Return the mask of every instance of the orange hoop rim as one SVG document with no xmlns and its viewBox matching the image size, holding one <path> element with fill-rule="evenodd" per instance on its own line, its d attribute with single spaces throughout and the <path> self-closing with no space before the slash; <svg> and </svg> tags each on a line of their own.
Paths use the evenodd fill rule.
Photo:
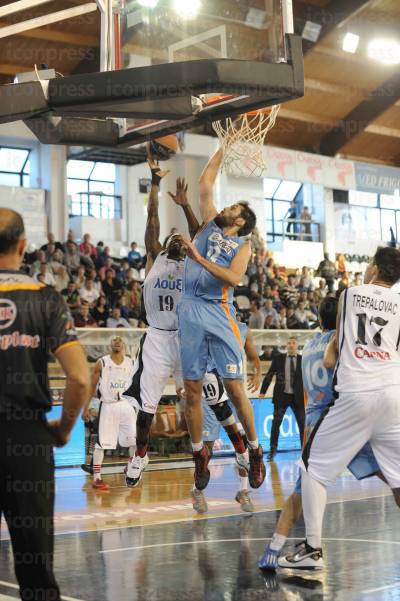
<svg viewBox="0 0 400 601">
<path fill-rule="evenodd" d="M 225 101 L 233 100 L 239 96 L 233 95 L 216 95 L 208 98 L 205 104 L 205 108 L 207 108 Z M 275 105 L 271 106 L 263 107 L 259 109 L 255 109 L 250 111 L 244 112 L 236 117 L 239 119 L 245 115 L 251 117 L 255 117 L 261 115 L 269 115 L 272 111 Z"/>
</svg>

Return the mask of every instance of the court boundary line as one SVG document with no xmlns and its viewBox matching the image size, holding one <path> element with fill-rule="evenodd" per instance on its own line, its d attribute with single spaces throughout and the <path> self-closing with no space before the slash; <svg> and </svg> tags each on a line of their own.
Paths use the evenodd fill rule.
<svg viewBox="0 0 400 601">
<path fill-rule="evenodd" d="M 195 545 L 199 544 L 239 542 L 246 541 L 262 541 L 271 540 L 271 537 L 254 538 L 252 537 L 241 537 L 243 538 L 225 539 L 210 539 L 186 541 L 178 541 L 166 543 L 161 543 L 149 545 L 136 546 L 112 549 L 108 550 L 101 550 L 97 552 L 100 554 L 107 554 L 137 550 L 175 546 Z M 334 537 L 322 538 L 322 541 L 329 542 L 334 542 L 378 544 L 389 544 L 400 545 L 400 541 L 381 540 L 361 539 L 338 538 Z M 291 541 L 300 540 L 304 540 L 304 537 L 288 537 L 287 540 Z"/>
<path fill-rule="evenodd" d="M 109 531 L 157 526 L 167 525 L 176 523 L 191 522 L 220 519 L 230 517 L 251 517 L 251 515 L 258 515 L 266 513 L 270 513 L 283 510 L 280 508 L 276 508 L 259 510 L 254 512 L 250 515 L 243 512 L 231 513 L 220 515 L 195 514 L 191 517 L 180 518 L 156 522 L 141 524 L 116 526 L 109 528 L 98 528 L 90 530 L 75 530 L 63 532 L 55 532 L 55 537 L 60 536 L 78 534 L 83 534 Z M 367 501 L 373 499 L 383 498 L 392 496 L 390 493 L 382 495 L 377 495 L 369 497 L 341 500 L 333 500 L 327 503 L 328 505 L 358 501 Z"/>
</svg>

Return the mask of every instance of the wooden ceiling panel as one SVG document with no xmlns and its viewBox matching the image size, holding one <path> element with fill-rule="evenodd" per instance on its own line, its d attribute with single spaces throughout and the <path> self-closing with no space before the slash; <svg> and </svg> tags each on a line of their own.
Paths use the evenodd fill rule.
<svg viewBox="0 0 400 601">
<path fill-rule="evenodd" d="M 283 119 L 278 117 L 276 125 L 268 134 L 267 143 L 286 147 L 301 150 L 311 151 L 315 149 L 321 136 L 329 130 L 329 126 L 325 126 L 315 122 L 307 123 L 292 119 Z"/>
<path fill-rule="evenodd" d="M 362 160 L 375 161 L 400 166 L 400 143 L 398 138 L 385 137 L 368 133 L 364 133 L 351 141 L 342 148 L 340 152 L 341 156 L 354 157 L 358 157 Z"/>
</svg>

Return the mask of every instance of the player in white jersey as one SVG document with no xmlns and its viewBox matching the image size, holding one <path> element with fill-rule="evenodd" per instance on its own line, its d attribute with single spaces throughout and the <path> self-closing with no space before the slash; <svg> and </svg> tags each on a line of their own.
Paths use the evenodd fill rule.
<svg viewBox="0 0 400 601">
<path fill-rule="evenodd" d="M 104 451 L 110 449 L 116 449 L 118 441 L 122 447 L 129 447 L 130 455 L 134 455 L 136 440 L 136 414 L 134 408 L 122 394 L 127 387 L 132 378 L 133 372 L 133 360 L 125 354 L 125 344 L 120 336 L 115 336 L 111 341 L 111 353 L 99 359 L 96 363 L 92 376 L 92 394 L 86 405 L 83 416 L 85 420 L 89 418 L 88 410 L 91 398 L 97 396 L 100 401 L 98 416 L 98 425 L 97 442 L 95 446 L 93 457 L 93 488 L 105 491 L 109 490 L 109 486 L 101 480 L 101 467 L 104 457 Z"/>
<path fill-rule="evenodd" d="M 285 558 L 291 568 L 323 568 L 321 541 L 323 517 L 327 500 L 326 485 L 333 483 L 350 461 L 366 443 L 370 442 L 376 460 L 398 503 L 400 495 L 400 297 L 390 289 L 400 278 L 400 251 L 390 247 L 378 249 L 366 272 L 363 285 L 345 290 L 340 297 L 337 331 L 338 359 L 334 379 L 335 398 L 315 426 L 304 448 L 302 459 L 299 463 L 302 470 L 302 492 L 303 510 L 306 527 L 306 542 L 294 554 Z"/>
<path fill-rule="evenodd" d="M 178 328 L 176 308 L 182 292 L 185 250 L 177 234 L 170 236 L 163 248 L 159 240 L 160 228 L 158 209 L 158 197 L 160 181 L 169 172 L 161 171 L 157 163 L 149 157 L 149 163 L 152 175 L 152 183 L 148 207 L 148 216 L 145 234 L 145 244 L 147 257 L 146 268 L 146 276 L 143 287 L 143 302 L 149 327 L 146 334 L 142 337 L 138 355 L 136 359 L 132 383 L 124 394 L 133 400 L 138 409 L 137 426 L 137 449 L 134 457 L 130 458 L 126 474 L 126 484 L 130 487 L 137 486 L 148 463 L 147 452 L 150 428 L 160 400 L 169 378 L 174 375 L 176 382 L 182 382 Z M 183 179 L 178 178 L 176 194 L 170 194 L 174 201 L 183 208 L 192 235 L 197 231 L 198 223 L 187 200 L 187 187 Z"/>
</svg>

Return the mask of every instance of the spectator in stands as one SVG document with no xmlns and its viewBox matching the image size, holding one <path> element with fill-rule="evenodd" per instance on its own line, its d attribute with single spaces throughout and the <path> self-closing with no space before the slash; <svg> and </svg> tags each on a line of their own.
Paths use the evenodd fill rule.
<svg viewBox="0 0 400 601">
<path fill-rule="evenodd" d="M 261 305 L 259 300 L 253 299 L 250 303 L 250 309 L 249 307 L 250 315 L 248 325 L 249 329 L 263 329 L 265 319 L 264 315 L 260 310 Z"/>
<path fill-rule="evenodd" d="M 46 285 L 54 287 L 55 285 L 55 279 L 53 275 L 48 268 L 47 263 L 43 261 L 40 265 L 40 270 L 34 277 L 35 280 L 45 283 Z M 40 278 L 39 280 L 39 276 L 41 276 Z"/>
<path fill-rule="evenodd" d="M 110 314 L 108 306 L 106 297 L 102 294 L 97 300 L 96 307 L 92 309 L 91 314 L 94 319 L 99 327 L 106 327 L 107 323 L 107 318 L 108 320 Z"/>
<path fill-rule="evenodd" d="M 54 252 L 50 261 L 47 261 L 49 265 L 49 267 L 54 274 L 58 271 L 61 265 L 64 265 L 64 255 L 62 251 L 58 249 L 57 248 Z"/>
<path fill-rule="evenodd" d="M 86 301 L 82 301 L 79 308 L 78 312 L 75 317 L 74 322 L 76 327 L 97 327 L 97 324 L 93 317 L 90 314 L 89 305 Z"/>
<path fill-rule="evenodd" d="M 73 281 L 70 279 L 66 288 L 60 292 L 61 294 L 66 302 L 66 303 L 72 312 L 76 311 L 80 306 L 80 298 L 79 293 Z"/>
<path fill-rule="evenodd" d="M 303 301 L 300 301 L 294 313 L 294 315 L 297 321 L 300 325 L 300 329 L 309 329 L 309 315 L 305 308 L 304 303 Z"/>
<path fill-rule="evenodd" d="M 127 279 L 127 274 L 130 268 L 128 259 L 122 259 L 117 269 L 116 270 L 116 276 L 120 282 L 124 285 L 126 285 Z"/>
<path fill-rule="evenodd" d="M 274 320 L 271 314 L 270 314 L 266 316 L 264 324 L 264 329 L 267 330 L 274 330 L 278 329 L 278 325 L 277 321 Z"/>
<path fill-rule="evenodd" d="M 269 316 L 271 316 L 274 324 L 277 325 L 278 319 L 278 313 L 274 307 L 273 308 L 273 303 L 272 299 L 268 298 L 265 302 L 264 305 L 261 310 L 264 316 L 264 320 Z"/>
<path fill-rule="evenodd" d="M 346 260 L 344 255 L 340 253 L 337 257 L 335 266 L 337 274 L 341 277 L 346 271 Z"/>
<path fill-rule="evenodd" d="M 303 210 L 300 216 L 300 219 L 307 223 L 302 223 L 301 225 L 301 229 L 302 233 L 301 238 L 307 241 L 312 241 L 311 226 L 312 216 L 307 206 L 304 206 Z"/>
<path fill-rule="evenodd" d="M 64 243 L 64 247 L 65 249 L 68 242 L 72 242 L 77 248 L 78 246 L 76 240 L 75 242 L 75 237 L 73 231 L 70 229 L 68 232 L 67 236 L 67 240 L 65 244 Z"/>
<path fill-rule="evenodd" d="M 127 271 L 126 280 L 126 286 L 128 290 L 132 289 L 133 284 L 136 283 L 140 283 L 138 279 L 139 275 L 139 273 L 136 269 L 132 268 L 131 268 Z"/>
<path fill-rule="evenodd" d="M 81 288 L 83 288 L 86 280 L 86 271 L 85 267 L 83 265 L 79 266 L 78 271 L 76 275 L 73 279 L 74 282 L 78 290 Z"/>
<path fill-rule="evenodd" d="M 112 310 L 111 315 L 112 316 L 107 319 L 106 328 L 111 328 L 130 327 L 130 325 L 126 319 L 122 317 L 121 316 L 121 311 L 119 307 L 114 307 Z"/>
<path fill-rule="evenodd" d="M 122 286 L 121 284 L 114 275 L 114 270 L 108 268 L 105 274 L 105 279 L 102 283 L 103 292 L 107 298 L 111 307 L 113 307 L 118 299 L 119 295 L 119 291 L 121 291 Z"/>
<path fill-rule="evenodd" d="M 327 289 L 325 280 L 322 277 L 319 281 L 319 282 L 318 286 L 314 292 L 314 297 L 317 303 L 319 302 L 326 297 L 327 293 Z"/>
<path fill-rule="evenodd" d="M 141 314 L 141 309 L 142 287 L 140 281 L 135 281 L 128 285 L 129 299 L 129 305 L 131 309 L 134 314 L 134 319 L 139 319 Z"/>
<path fill-rule="evenodd" d="M 346 272 L 344 272 L 341 277 L 338 283 L 338 295 L 340 295 L 345 289 L 349 288 L 350 284 L 349 279 L 349 274 Z"/>
<path fill-rule="evenodd" d="M 93 286 L 100 294 L 102 291 L 102 283 L 95 267 L 90 270 L 89 269 L 88 275 L 87 277 L 91 278 L 93 281 Z"/>
<path fill-rule="evenodd" d="M 101 256 L 104 251 L 104 243 L 101 241 L 99 241 L 96 246 L 96 251 L 97 257 Z"/>
<path fill-rule="evenodd" d="M 252 253 L 250 260 L 248 264 L 247 270 L 246 272 L 249 278 L 257 273 L 257 266 L 254 253 L 253 255 Z"/>
<path fill-rule="evenodd" d="M 107 271 L 111 271 L 112 273 L 112 277 L 115 278 L 116 276 L 116 272 L 114 268 L 113 269 L 114 262 L 112 258 L 108 256 L 105 260 L 105 265 L 99 269 L 98 273 L 101 280 L 103 281 L 106 279 L 106 275 Z"/>
<path fill-rule="evenodd" d="M 80 254 L 78 249 L 76 245 L 71 239 L 66 242 L 66 248 L 64 258 L 64 262 L 70 275 L 74 275 L 78 271 L 80 264 Z"/>
<path fill-rule="evenodd" d="M 279 311 L 278 316 L 279 329 L 287 329 L 287 310 L 286 308 L 282 306 Z"/>
<path fill-rule="evenodd" d="M 330 260 L 328 253 L 324 253 L 324 259 L 320 263 L 317 269 L 316 275 L 318 275 L 325 279 L 326 283 L 328 287 L 328 292 L 333 292 L 335 280 L 336 272 L 335 264 Z"/>
<path fill-rule="evenodd" d="M 131 245 L 131 249 L 128 255 L 129 266 L 139 270 L 142 268 L 143 258 L 141 254 L 138 249 L 138 246 L 136 242 L 132 242 Z"/>
<path fill-rule="evenodd" d="M 362 273 L 355 273 L 354 275 L 354 279 L 353 286 L 358 286 L 363 284 L 363 277 Z"/>
<path fill-rule="evenodd" d="M 79 288 L 79 295 L 82 301 L 86 301 L 89 305 L 91 309 L 94 307 L 100 295 L 100 293 L 94 287 L 92 278 L 87 278 L 84 283 L 83 287 Z"/>
<path fill-rule="evenodd" d="M 55 240 L 55 235 L 52 233 L 48 233 L 47 238 L 48 242 L 41 247 L 40 250 L 42 250 L 47 253 L 48 245 L 52 243 L 55 247 L 55 249 L 60 250 L 64 253 L 64 247 L 61 242 L 59 242 Z"/>
<path fill-rule="evenodd" d="M 45 252 L 45 259 L 47 263 L 51 262 L 53 260 L 53 256 L 56 249 L 55 244 L 51 243 L 49 243 L 48 245 L 47 243 L 47 248 Z"/>
<path fill-rule="evenodd" d="M 46 262 L 46 256 L 44 251 L 40 250 L 37 250 L 35 254 L 35 260 L 32 264 L 30 270 L 30 275 L 33 277 L 40 272 L 40 268 L 41 264 Z"/>
<path fill-rule="evenodd" d="M 274 346 L 264 345 L 262 347 L 262 353 L 259 357 L 261 361 L 271 361 L 274 353 Z"/>
<path fill-rule="evenodd" d="M 101 253 L 98 253 L 96 263 L 97 268 L 99 269 L 107 265 L 107 259 L 111 259 L 111 261 L 110 265 L 114 264 L 111 256 L 110 253 L 110 247 L 106 246 L 102 251 Z"/>
<path fill-rule="evenodd" d="M 90 234 L 86 233 L 87 234 L 84 234 L 82 243 L 79 245 L 79 249 L 82 255 L 87 255 L 87 256 L 95 258 L 97 254 L 96 248 L 91 242 L 91 238 Z"/>
<path fill-rule="evenodd" d="M 65 265 L 60 265 L 54 275 L 55 283 L 55 289 L 59 292 L 60 292 L 65 289 L 68 285 L 69 280 L 69 276 L 66 268 Z"/>
<path fill-rule="evenodd" d="M 301 274 L 300 285 L 303 289 L 308 291 L 311 290 L 311 292 L 315 288 L 313 279 L 310 273 L 310 269 L 306 266 L 303 266 Z"/>
<path fill-rule="evenodd" d="M 287 307 L 291 304 L 297 305 L 298 300 L 299 292 L 296 286 L 296 277 L 293 275 L 289 275 L 287 283 L 280 291 L 280 297 L 283 304 Z"/>
<path fill-rule="evenodd" d="M 287 221 L 287 225 L 286 232 L 288 236 L 289 239 L 292 239 L 296 237 L 295 235 L 291 235 L 290 236 L 291 229 L 293 232 L 293 234 L 295 234 L 296 230 L 296 225 L 293 221 L 297 219 L 297 212 L 296 205 L 295 201 L 292 201 L 288 210 L 284 217 Z"/>
<path fill-rule="evenodd" d="M 82 263 L 85 267 L 87 270 L 92 269 L 95 265 L 94 261 L 95 259 L 92 254 L 91 250 L 92 250 L 91 246 L 87 245 L 86 244 L 81 252 L 80 257 L 81 264 Z"/>
<path fill-rule="evenodd" d="M 293 305 L 289 305 L 287 308 L 287 314 L 286 312 L 287 320 L 287 328 L 290 329 L 301 329 L 301 326 L 297 319 L 296 315 L 295 314 L 295 309 Z"/>
</svg>

